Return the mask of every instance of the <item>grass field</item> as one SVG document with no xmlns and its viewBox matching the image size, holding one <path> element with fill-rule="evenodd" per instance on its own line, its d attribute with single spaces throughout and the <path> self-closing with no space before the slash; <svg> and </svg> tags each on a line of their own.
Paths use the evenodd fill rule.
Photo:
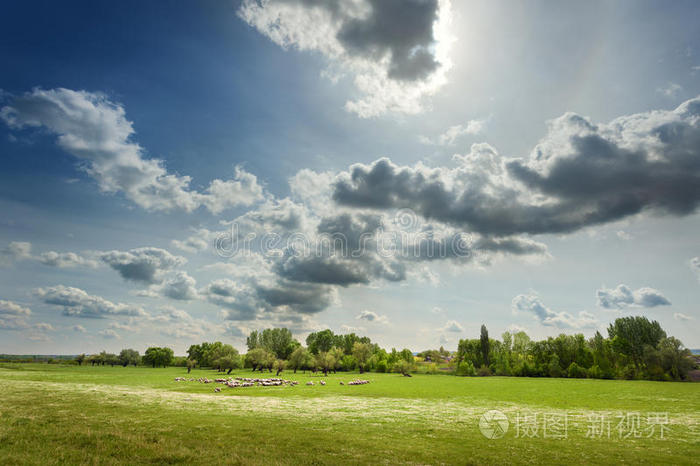
<svg viewBox="0 0 700 466">
<path fill-rule="evenodd" d="M 363 374 L 369 385 L 349 386 L 338 383 L 358 378 L 359 374 L 318 375 L 284 372 L 280 377 L 300 381 L 300 386 L 228 388 L 223 385 L 173 381 L 176 376 L 187 376 L 183 368 L 82 367 L 39 364 L 1 364 L 0 369 L 0 463 L 5 464 L 147 464 L 228 464 L 411 463 L 415 464 L 490 463 L 633 463 L 700 464 L 700 384 L 636 381 L 506 378 L 497 377 L 463 378 L 445 375 L 419 375 L 409 378 L 394 374 Z M 501 439 L 488 439 L 478 427 L 483 413 L 496 409 L 506 414 L 509 428 Z M 194 370 L 190 376 L 216 378 L 216 371 Z M 324 379 L 328 385 L 305 386 L 305 382 Z M 235 371 L 231 376 L 251 377 L 250 371 Z M 592 426 L 603 427 L 602 433 L 592 432 Z M 221 393 L 214 393 L 214 387 L 222 387 Z"/>
</svg>

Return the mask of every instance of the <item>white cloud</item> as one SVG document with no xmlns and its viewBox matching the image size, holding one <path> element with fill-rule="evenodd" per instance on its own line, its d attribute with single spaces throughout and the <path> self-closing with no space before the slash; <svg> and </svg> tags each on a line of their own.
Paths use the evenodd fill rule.
<svg viewBox="0 0 700 466">
<path fill-rule="evenodd" d="M 5 265 L 9 265 L 15 262 L 25 260 L 35 260 L 45 265 L 60 268 L 66 268 L 80 266 L 97 267 L 97 262 L 93 260 L 72 252 L 65 252 L 61 253 L 53 251 L 44 252 L 37 256 L 32 255 L 32 244 L 29 242 L 12 242 L 0 251 L 0 266 Z"/>
<path fill-rule="evenodd" d="M 633 235 L 622 230 L 616 232 L 616 235 L 618 238 L 626 241 L 634 239 L 634 237 Z"/>
<path fill-rule="evenodd" d="M 0 116 L 13 130 L 28 127 L 43 127 L 58 136 L 57 145 L 80 160 L 81 166 L 89 176 L 95 179 L 103 192 L 112 193 L 122 192 L 129 199 L 145 209 L 166 211 L 176 209 L 190 212 L 203 205 L 215 214 L 227 208 L 243 205 L 250 205 L 264 197 L 263 189 L 257 182 L 256 177 L 237 167 L 231 180 L 214 179 L 204 192 L 190 190 L 191 177 L 168 173 L 162 160 L 145 158 L 145 150 L 131 138 L 135 134 L 131 122 L 127 120 L 122 106 L 109 100 L 104 94 L 60 88 L 47 90 L 37 88 L 32 91 L 11 99 L 10 105 L 0 108 Z"/>
<path fill-rule="evenodd" d="M 667 97 L 674 98 L 678 95 L 683 91 L 683 87 L 678 84 L 673 82 L 669 82 L 666 86 L 660 87 L 656 89 L 656 92 L 662 94 Z"/>
<path fill-rule="evenodd" d="M 112 329 L 103 329 L 105 330 L 98 331 L 98 336 L 99 335 L 106 339 L 119 339 L 121 338 L 119 334 L 115 331 Z"/>
<path fill-rule="evenodd" d="M 464 332 L 464 328 L 461 324 L 454 320 L 449 320 L 440 331 L 458 333 Z"/>
<path fill-rule="evenodd" d="M 146 316 L 147 314 L 141 307 L 129 304 L 117 303 L 113 303 L 101 297 L 90 295 L 82 289 L 60 285 L 56 286 L 43 288 L 37 288 L 34 292 L 37 297 L 41 299 L 44 303 L 62 307 L 64 315 L 68 316 L 92 318 L 101 318 L 111 316 Z"/>
<path fill-rule="evenodd" d="M 446 75 L 451 66 L 449 50 L 454 40 L 449 31 L 451 8 L 449 0 L 408 0 L 401 2 L 378 0 L 342 0 L 331 2 L 311 2 L 304 0 L 275 0 L 260 2 L 253 0 L 243 0 L 238 14 L 241 18 L 282 48 L 294 47 L 302 51 L 317 51 L 328 60 L 329 68 L 323 74 L 335 80 L 346 74 L 352 76 L 361 96 L 346 103 L 346 109 L 363 117 L 373 117 L 387 112 L 413 114 L 423 111 L 425 98 L 435 93 L 447 82 Z"/>
<path fill-rule="evenodd" d="M 8 246 L 0 250 L 0 265 L 9 265 L 16 261 L 18 261 L 31 258 L 31 251 L 32 245 L 28 242 L 10 242 Z"/>
<path fill-rule="evenodd" d="M 519 295 L 512 299 L 512 309 L 515 314 L 523 312 L 532 314 L 542 325 L 561 328 L 586 328 L 598 326 L 598 322 L 595 316 L 585 311 L 579 312 L 577 316 L 571 314 L 563 311 L 557 312 L 550 309 L 545 306 L 537 295 L 531 294 L 527 295 Z"/>
<path fill-rule="evenodd" d="M 62 268 L 67 268 L 79 266 L 85 266 L 93 268 L 97 267 L 98 263 L 94 260 L 86 258 L 72 252 L 68 252 L 60 253 L 52 251 L 48 251 L 40 255 L 38 259 L 42 264 Z"/>
<path fill-rule="evenodd" d="M 28 316 L 31 315 L 31 310 L 27 307 L 22 306 L 12 301 L 4 300 L 0 300 L 0 315 Z"/>
<path fill-rule="evenodd" d="M 434 287 L 438 287 L 441 282 L 439 273 L 435 271 L 428 266 L 422 266 L 410 270 L 409 276 L 416 279 L 419 283 L 426 283 Z"/>
<path fill-rule="evenodd" d="M 596 292 L 598 306 L 608 309 L 622 309 L 626 307 L 642 307 L 647 308 L 670 305 L 670 301 L 659 291 L 648 287 L 644 287 L 634 290 L 623 284 L 619 284 L 615 289 L 607 289 L 603 287 Z"/>
<path fill-rule="evenodd" d="M 700 257 L 695 257 L 690 260 L 690 264 L 691 270 L 695 273 L 698 278 L 699 281 L 700 279 Z"/>
<path fill-rule="evenodd" d="M 517 333 L 522 331 L 527 333 L 528 329 L 525 327 L 515 324 L 510 324 L 506 329 L 506 331 L 513 333 Z"/>
<path fill-rule="evenodd" d="M 318 172 L 308 169 L 303 169 L 298 171 L 295 175 L 289 178 L 289 184 L 293 199 L 297 200 L 306 206 L 317 215 L 331 214 L 334 210 L 334 206 L 328 202 L 331 198 L 332 184 L 336 174 L 329 172 Z"/>
<path fill-rule="evenodd" d="M 74 325 L 72 328 L 73 331 L 79 333 L 86 333 L 87 331 L 84 326 L 78 325 Z"/>
<path fill-rule="evenodd" d="M 37 330 L 42 332 L 51 331 L 55 331 L 54 327 L 51 324 L 43 322 L 40 322 L 33 325 L 33 328 Z"/>
<path fill-rule="evenodd" d="M 207 249 L 213 241 L 213 233 L 205 228 L 200 228 L 195 230 L 193 234 L 188 237 L 184 240 L 172 240 L 171 244 L 176 248 L 189 253 L 193 253 Z"/>
<path fill-rule="evenodd" d="M 11 315 L 3 314 L 5 315 L 0 315 L 0 330 L 21 330 L 26 329 L 29 325 L 26 320 L 25 316 Z"/>
<path fill-rule="evenodd" d="M 673 315 L 675 319 L 681 321 L 685 321 L 694 320 L 694 317 L 681 313 L 677 312 L 678 313 L 674 313 Z"/>
<path fill-rule="evenodd" d="M 160 313 L 153 316 L 150 321 L 156 324 L 159 332 L 163 335 L 178 339 L 183 339 L 210 338 L 214 335 L 222 334 L 228 326 L 223 324 L 216 325 L 206 320 L 194 318 L 187 312 L 170 306 L 165 306 L 160 309 Z"/>
<path fill-rule="evenodd" d="M 486 124 L 486 120 L 470 120 L 464 125 L 456 125 L 452 126 L 434 140 L 424 136 L 420 136 L 419 139 L 421 143 L 429 145 L 452 146 L 462 137 L 466 135 L 477 135 L 484 131 Z"/>
<path fill-rule="evenodd" d="M 361 333 L 366 331 L 365 327 L 342 324 L 340 327 L 342 333 Z"/>
</svg>

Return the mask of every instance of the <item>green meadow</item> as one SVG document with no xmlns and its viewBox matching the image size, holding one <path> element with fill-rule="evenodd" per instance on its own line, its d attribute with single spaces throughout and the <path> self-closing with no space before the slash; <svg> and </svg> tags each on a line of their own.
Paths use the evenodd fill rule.
<svg viewBox="0 0 700 466">
<path fill-rule="evenodd" d="M 298 386 L 230 388 L 218 383 L 176 382 L 175 377 L 212 379 L 225 376 L 209 370 L 162 369 L 31 364 L 1 364 L 0 369 L 0 461 L 4 464 L 283 464 L 396 463 L 429 464 L 562 463 L 601 464 L 616 462 L 659 464 L 698 464 L 700 448 L 700 384 L 690 383 L 580 379 L 481 377 L 459 377 L 448 375 L 418 375 L 340 373 L 327 375 L 285 371 L 279 377 L 300 382 Z M 487 438 L 479 427 L 483 415 L 490 410 L 502 411 L 508 422 L 504 433 Z M 275 375 L 238 370 L 228 377 L 271 377 Z M 346 383 L 359 377 L 371 381 L 366 385 L 350 386 Z"/>
</svg>

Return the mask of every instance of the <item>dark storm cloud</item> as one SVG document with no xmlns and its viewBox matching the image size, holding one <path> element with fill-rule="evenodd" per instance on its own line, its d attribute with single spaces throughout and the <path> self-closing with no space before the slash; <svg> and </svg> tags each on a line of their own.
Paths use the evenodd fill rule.
<svg viewBox="0 0 700 466">
<path fill-rule="evenodd" d="M 323 310 L 333 303 L 336 298 L 335 290 L 327 285 L 312 283 L 295 283 L 279 278 L 273 281 L 261 280 L 256 276 L 242 282 L 237 282 L 227 279 L 216 280 L 208 285 L 202 293 L 209 302 L 225 308 L 224 318 L 228 320 L 247 321 L 262 317 L 272 312 L 284 312 L 290 315 L 297 314 L 314 314 Z"/>
<path fill-rule="evenodd" d="M 320 312 L 333 303 L 334 297 L 330 287 L 318 285 L 287 283 L 280 281 L 271 286 L 257 286 L 257 295 L 266 303 L 273 308 L 287 307 L 298 313 L 305 314 L 312 314 Z"/>
<path fill-rule="evenodd" d="M 434 43 L 433 25 L 437 18 L 438 8 L 438 0 L 368 0 L 372 10 L 366 17 L 349 19 L 344 22 L 339 31 L 337 37 L 349 54 L 356 54 L 378 61 L 388 55 L 391 61 L 388 71 L 389 77 L 400 80 L 414 80 L 423 79 L 438 68 L 439 65 L 429 47 Z"/>
<path fill-rule="evenodd" d="M 530 240 L 519 238 L 490 238 L 482 237 L 472 240 L 471 236 L 433 225 L 427 225 L 412 231 L 403 230 L 400 225 L 389 225 L 381 215 L 363 213 L 343 214 L 322 218 L 317 227 L 317 245 L 304 253 L 292 247 L 276 260 L 272 269 L 277 276 L 295 282 L 317 283 L 347 287 L 356 284 L 367 284 L 377 280 L 396 282 L 408 279 L 411 263 L 446 260 L 469 264 L 478 255 L 481 262 L 496 254 L 523 255 L 545 255 L 547 251 L 544 245 Z"/>
<path fill-rule="evenodd" d="M 594 125 L 589 120 L 574 114 L 567 114 L 551 122 L 548 134 L 536 147 L 528 161 L 487 159 L 485 154 L 473 154 L 458 168 L 401 167 L 384 158 L 369 165 L 356 164 L 334 184 L 333 199 L 341 205 L 379 209 L 409 208 L 426 218 L 470 229 L 481 234 L 500 236 L 570 232 L 589 226 L 615 221 L 645 211 L 668 215 L 687 215 L 695 212 L 700 202 L 700 97 L 684 103 L 672 111 L 656 111 L 621 117 L 606 125 Z"/>
<path fill-rule="evenodd" d="M 175 300 L 192 300 L 197 298 L 196 280 L 185 272 L 182 271 L 177 273 L 174 277 L 166 281 L 163 285 L 161 291 L 163 295 Z"/>
<path fill-rule="evenodd" d="M 184 264 L 186 260 L 179 256 L 175 256 L 163 249 L 152 247 L 147 247 L 143 248 L 139 248 L 128 251 L 111 251 L 100 253 L 100 259 L 116 271 L 126 280 L 148 284 L 160 283 L 162 273 Z"/>
<path fill-rule="evenodd" d="M 437 0 L 368 0 L 364 2 L 346 2 L 334 0 L 272 0 L 267 2 L 257 2 L 261 8 L 272 10 L 277 5 L 299 6 L 307 10 L 318 9 L 325 10 L 338 26 L 336 37 L 346 55 L 360 57 L 379 63 L 388 57 L 389 63 L 386 73 L 391 79 L 412 81 L 424 79 L 440 66 L 434 55 L 432 48 L 435 42 L 433 27 L 438 17 L 439 5 Z M 358 10 L 363 11 L 358 16 Z"/>
<path fill-rule="evenodd" d="M 360 213 L 353 214 L 345 213 L 320 219 L 316 229 L 318 236 L 314 239 L 315 243 L 307 254 L 301 254 L 292 247 L 275 263 L 274 270 L 277 275 L 291 281 L 344 286 L 355 284 L 367 284 L 376 279 L 385 279 L 391 281 L 400 281 L 406 279 L 406 270 L 404 265 L 389 257 L 380 257 L 377 253 L 377 235 L 382 227 L 382 215 Z"/>
</svg>

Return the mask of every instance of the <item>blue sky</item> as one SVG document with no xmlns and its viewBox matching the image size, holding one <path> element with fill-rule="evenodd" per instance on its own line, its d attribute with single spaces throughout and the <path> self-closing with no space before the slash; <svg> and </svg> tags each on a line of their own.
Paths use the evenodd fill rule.
<svg viewBox="0 0 700 466">
<path fill-rule="evenodd" d="M 15 2 L 0 19 L 0 54 L 5 72 L 0 75 L 0 352 L 76 353 L 164 344 L 182 353 L 191 343 L 222 338 L 243 349 L 244 335 L 252 329 L 285 324 L 300 338 L 319 328 L 364 333 L 388 347 L 455 347 L 459 338 L 476 335 L 482 322 L 495 334 L 521 327 L 537 338 L 562 332 L 592 334 L 620 315 L 641 314 L 657 320 L 689 347 L 699 347 L 700 247 L 698 232 L 700 49 L 700 8 L 696 2 L 589 2 L 578 4 L 422 1 L 287 2 L 253 2 Z M 233 224 L 243 233 L 276 232 L 285 242 L 298 234 L 314 243 L 322 233 L 369 236 L 360 257 L 295 256 L 291 249 L 225 257 L 215 251 L 215 240 Z M 381 236 L 407 232 L 401 218 L 410 222 L 410 239 L 465 240 L 470 254 L 461 257 L 387 257 L 373 248 Z"/>
</svg>

